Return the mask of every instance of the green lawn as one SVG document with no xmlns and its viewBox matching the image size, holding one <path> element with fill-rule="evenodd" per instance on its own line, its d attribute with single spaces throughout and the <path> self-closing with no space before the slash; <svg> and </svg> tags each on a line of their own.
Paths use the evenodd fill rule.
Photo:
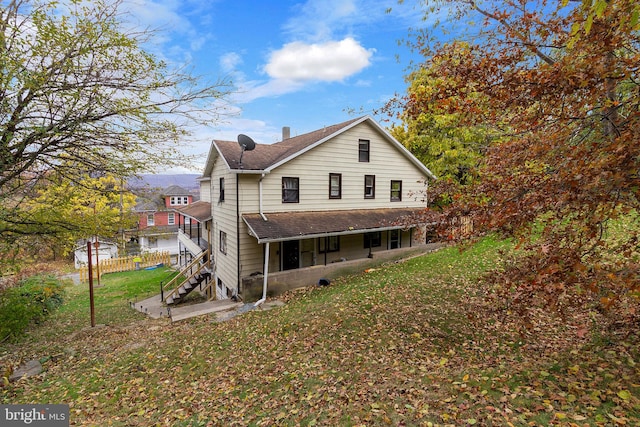
<svg viewBox="0 0 640 427">
<path fill-rule="evenodd" d="M 498 262 L 500 248 L 509 248 L 508 244 L 488 238 L 464 252 L 451 248 L 336 280 L 329 287 L 304 289 L 285 296 L 286 306 L 269 311 L 253 311 L 221 324 L 206 316 L 170 325 L 166 319 L 150 320 L 128 308 L 128 299 L 154 294 L 153 279 L 143 286 L 134 272 L 117 285 L 108 282 L 96 292 L 97 321 L 108 326 L 89 329 L 86 287 L 71 288 L 68 303 L 44 325 L 34 330 L 23 344 L 3 348 L 0 363 L 12 363 L 31 358 L 45 359 L 44 374 L 0 389 L 1 403 L 69 403 L 72 425 L 121 426 L 288 425 L 408 425 L 479 425 L 486 426 L 565 425 L 569 426 L 640 425 L 640 379 L 637 335 L 598 337 L 583 336 L 573 324 L 538 312 L 534 329 L 522 334 L 516 319 L 488 305 L 483 296 L 490 285 L 478 281 L 484 271 Z"/>
</svg>

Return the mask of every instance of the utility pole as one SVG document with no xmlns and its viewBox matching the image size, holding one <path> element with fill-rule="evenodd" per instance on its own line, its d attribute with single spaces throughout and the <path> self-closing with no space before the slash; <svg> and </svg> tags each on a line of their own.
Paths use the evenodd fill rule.
<svg viewBox="0 0 640 427">
<path fill-rule="evenodd" d="M 92 244 L 89 240 L 87 243 L 88 265 L 89 288 L 90 304 L 91 327 L 95 327 L 95 314 L 94 299 L 93 284 L 92 261 L 92 252 L 91 248 Z"/>
</svg>

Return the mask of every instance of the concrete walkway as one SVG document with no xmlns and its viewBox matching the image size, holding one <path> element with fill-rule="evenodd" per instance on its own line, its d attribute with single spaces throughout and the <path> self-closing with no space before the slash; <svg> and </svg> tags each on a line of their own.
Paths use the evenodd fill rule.
<svg viewBox="0 0 640 427">
<path fill-rule="evenodd" d="M 233 310 L 245 305 L 240 302 L 235 302 L 231 300 L 217 300 L 215 301 L 209 301 L 201 303 L 183 306 L 178 306 L 171 309 L 171 318 L 174 322 L 206 314 L 223 312 Z"/>
<path fill-rule="evenodd" d="M 258 307 L 254 307 L 254 303 L 249 303 L 235 302 L 229 299 L 223 300 L 207 301 L 200 303 L 170 307 L 165 306 L 160 299 L 160 294 L 150 298 L 130 304 L 133 308 L 149 316 L 154 319 L 165 317 L 170 318 L 172 322 L 183 320 L 202 315 L 215 313 L 216 317 L 215 321 L 222 322 L 241 314 L 255 309 L 262 310 L 268 310 L 285 304 L 281 301 L 277 300 L 266 301 Z"/>
</svg>

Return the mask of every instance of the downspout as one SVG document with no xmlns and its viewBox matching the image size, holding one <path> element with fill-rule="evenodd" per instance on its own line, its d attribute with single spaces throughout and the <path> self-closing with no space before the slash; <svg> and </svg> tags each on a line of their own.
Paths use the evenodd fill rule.
<svg viewBox="0 0 640 427">
<path fill-rule="evenodd" d="M 427 177 L 426 182 L 426 207 L 427 209 L 429 205 L 428 204 L 429 198 L 428 200 L 429 194 L 429 182 Z"/>
<path fill-rule="evenodd" d="M 264 221 L 268 221 L 267 217 L 264 215 L 263 210 L 263 189 L 262 182 L 265 176 L 264 172 L 260 177 L 259 182 L 259 213 L 262 218 Z"/>
<path fill-rule="evenodd" d="M 267 293 L 268 270 L 269 261 L 270 247 L 270 242 L 266 242 L 264 267 L 263 276 L 263 294 L 262 298 L 255 303 L 254 306 L 255 308 L 265 302 Z"/>
<path fill-rule="evenodd" d="M 241 276 L 240 278 L 241 273 L 240 250 L 240 224 L 241 218 L 239 206 L 239 175 L 236 175 L 236 207 L 237 217 L 236 226 L 237 230 L 236 231 L 237 261 L 237 283 L 236 292 L 238 293 L 240 292 Z"/>
</svg>

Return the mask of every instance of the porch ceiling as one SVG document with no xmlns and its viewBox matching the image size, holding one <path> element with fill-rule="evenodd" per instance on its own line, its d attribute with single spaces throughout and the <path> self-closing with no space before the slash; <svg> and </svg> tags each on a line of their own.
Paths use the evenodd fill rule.
<svg viewBox="0 0 640 427">
<path fill-rule="evenodd" d="M 335 235 L 357 234 L 366 232 L 405 228 L 424 222 L 420 220 L 420 214 L 424 212 L 424 208 L 401 208 L 397 209 L 373 209 L 305 212 L 286 212 L 265 214 L 268 221 L 264 221 L 260 214 L 243 214 L 242 218 L 249 228 L 249 234 L 256 238 L 261 243 L 320 237 Z"/>
</svg>

